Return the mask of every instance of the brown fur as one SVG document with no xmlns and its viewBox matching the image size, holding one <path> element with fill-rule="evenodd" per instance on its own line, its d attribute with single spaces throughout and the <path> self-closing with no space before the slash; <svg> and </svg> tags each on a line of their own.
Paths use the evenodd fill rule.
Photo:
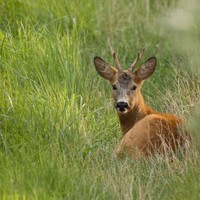
<svg viewBox="0 0 200 200">
<path fill-rule="evenodd" d="M 127 152 L 132 158 L 136 158 L 139 156 L 149 156 L 154 154 L 158 154 L 162 153 L 166 154 L 170 153 L 175 152 L 182 146 L 183 146 L 187 139 L 187 136 L 183 133 L 182 124 L 183 126 L 183 121 L 175 116 L 167 114 L 159 113 L 150 108 L 145 104 L 143 103 L 137 106 L 129 112 L 125 114 L 118 114 L 123 135 L 124 135 L 122 140 L 117 146 L 115 153 L 118 158 L 123 152 Z M 140 102 L 143 102 L 142 98 Z"/>
<path fill-rule="evenodd" d="M 156 59 L 153 57 L 147 60 L 138 70 L 134 72 L 128 71 L 118 70 L 110 66 L 103 60 L 98 57 L 95 57 L 94 62 L 97 71 L 101 76 L 110 81 L 111 84 L 115 86 L 113 93 L 114 105 L 116 106 L 119 101 L 127 102 L 128 107 L 125 112 L 118 112 L 119 119 L 123 135 L 121 142 L 117 146 L 115 150 L 115 155 L 118 157 L 124 152 L 134 159 L 141 156 L 149 156 L 157 154 L 170 154 L 177 151 L 186 144 L 189 140 L 189 136 L 184 132 L 183 127 L 183 120 L 173 115 L 162 113 L 155 111 L 146 105 L 144 101 L 140 90 L 143 80 L 147 79 L 150 75 L 154 72 L 156 64 Z M 137 87 L 133 92 L 133 86 Z"/>
</svg>

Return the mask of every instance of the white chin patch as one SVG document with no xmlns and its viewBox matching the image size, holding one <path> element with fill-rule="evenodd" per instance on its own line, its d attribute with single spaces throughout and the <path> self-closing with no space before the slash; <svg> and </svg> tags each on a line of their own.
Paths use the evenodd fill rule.
<svg viewBox="0 0 200 200">
<path fill-rule="evenodd" d="M 123 110 L 121 110 L 118 108 L 117 107 L 117 112 L 123 114 L 127 113 L 129 111 L 127 109 Z"/>
</svg>

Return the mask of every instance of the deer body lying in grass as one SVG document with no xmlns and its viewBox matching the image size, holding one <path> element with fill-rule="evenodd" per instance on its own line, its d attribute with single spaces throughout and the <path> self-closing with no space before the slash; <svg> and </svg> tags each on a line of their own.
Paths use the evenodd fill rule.
<svg viewBox="0 0 200 200">
<path fill-rule="evenodd" d="M 132 64 L 129 70 L 122 70 L 120 63 L 116 56 L 115 52 L 111 49 L 116 66 L 117 67 L 113 67 L 99 57 L 94 57 L 94 64 L 97 72 L 105 79 L 109 81 L 113 88 L 113 93 L 114 105 L 117 111 L 123 135 L 122 139 L 115 149 L 115 156 L 118 157 L 124 153 L 125 153 L 134 159 L 140 157 L 146 157 L 157 154 L 163 154 L 165 155 L 169 153 L 175 152 L 188 143 L 188 136 L 184 132 L 182 127 L 183 123 L 182 119 L 170 114 L 160 113 L 155 111 L 146 104 L 141 93 L 141 88 L 143 81 L 153 74 L 156 66 L 156 57 L 151 57 L 143 63 L 141 67 L 137 69 L 134 69 L 138 61 L 142 56 L 144 49 L 138 54 L 135 60 Z"/>
</svg>

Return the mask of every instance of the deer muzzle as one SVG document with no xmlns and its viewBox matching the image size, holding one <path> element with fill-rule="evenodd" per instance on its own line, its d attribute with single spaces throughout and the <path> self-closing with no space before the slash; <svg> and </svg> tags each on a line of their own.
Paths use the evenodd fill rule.
<svg viewBox="0 0 200 200">
<path fill-rule="evenodd" d="M 117 102 L 116 107 L 116 109 L 120 112 L 125 112 L 128 108 L 129 106 L 127 102 Z"/>
</svg>

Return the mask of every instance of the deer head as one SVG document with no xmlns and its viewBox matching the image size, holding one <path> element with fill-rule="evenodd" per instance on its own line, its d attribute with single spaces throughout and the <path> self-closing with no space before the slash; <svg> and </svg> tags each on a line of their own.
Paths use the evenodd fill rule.
<svg viewBox="0 0 200 200">
<path fill-rule="evenodd" d="M 144 49 L 141 50 L 138 54 L 136 58 L 129 69 L 130 70 L 124 70 L 122 69 L 118 59 L 114 51 L 111 48 L 111 52 L 115 62 L 116 66 L 117 67 L 114 67 L 109 64 L 101 58 L 99 57 L 95 57 L 94 59 L 94 63 L 96 70 L 99 74 L 101 76 L 105 79 L 109 81 L 112 86 L 113 92 L 114 105 L 117 110 L 120 114 L 126 113 L 133 109 L 139 102 L 141 95 L 140 89 L 143 81 L 149 77 L 154 72 L 156 64 L 156 59 L 155 57 L 151 57 L 142 64 L 142 66 L 137 69 L 135 69 L 135 67 L 137 63 L 141 58 L 144 51 Z"/>
</svg>

